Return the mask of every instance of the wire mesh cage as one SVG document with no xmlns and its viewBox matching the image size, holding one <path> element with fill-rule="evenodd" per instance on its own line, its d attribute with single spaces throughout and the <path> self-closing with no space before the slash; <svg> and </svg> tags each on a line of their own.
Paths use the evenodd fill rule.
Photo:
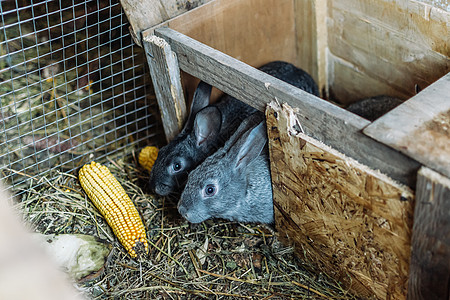
<svg viewBox="0 0 450 300">
<path fill-rule="evenodd" d="M 140 48 L 134 45 L 128 29 L 126 17 L 118 1 L 49 1 L 13 0 L 0 2 L 1 23 L 0 32 L 0 157 L 1 177 L 16 195 L 24 192 L 30 184 L 39 184 L 42 176 L 55 176 L 55 171 L 71 172 L 89 160 L 124 155 L 144 144 L 150 139 L 156 140 L 160 133 L 157 129 L 156 104 L 152 92 L 144 54 Z"/>
</svg>

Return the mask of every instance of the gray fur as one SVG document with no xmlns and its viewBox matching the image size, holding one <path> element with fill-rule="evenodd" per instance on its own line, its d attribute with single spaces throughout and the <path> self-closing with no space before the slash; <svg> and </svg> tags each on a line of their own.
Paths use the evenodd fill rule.
<svg viewBox="0 0 450 300">
<path fill-rule="evenodd" d="M 195 117 L 189 116 L 188 121 L 182 132 L 167 145 L 161 148 L 150 175 L 150 188 L 154 190 L 157 194 L 165 196 L 177 191 L 183 187 L 189 172 L 202 162 L 206 157 L 215 152 L 217 148 L 221 147 L 238 126 L 243 118 L 256 111 L 255 109 L 236 99 L 229 96 L 224 96 L 218 103 L 201 108 L 197 113 L 194 110 Z M 209 100 L 209 94 L 203 93 L 196 93 L 197 97 L 193 99 L 193 102 L 202 102 L 208 104 Z M 175 170 L 176 163 L 181 166 L 180 170 Z M 208 101 L 204 101 L 203 97 L 208 97 Z M 221 119 L 217 123 L 217 118 Z"/>
<path fill-rule="evenodd" d="M 312 77 L 308 73 L 301 69 L 296 67 L 292 64 L 286 62 L 280 61 L 273 61 L 259 68 L 262 71 L 281 80 L 305 91 L 318 97 L 319 97 L 319 90 L 317 85 Z"/>
<path fill-rule="evenodd" d="M 351 104 L 345 109 L 356 114 L 370 121 L 373 121 L 386 113 L 402 103 L 403 101 L 399 99 L 389 96 L 382 95 L 360 100 L 355 102 Z"/>
<path fill-rule="evenodd" d="M 221 218 L 233 221 L 246 222 L 273 223 L 273 202 L 267 143 L 266 126 L 264 121 L 259 122 L 255 127 L 256 120 L 261 120 L 262 115 L 254 114 L 248 118 L 247 122 L 243 122 L 223 148 L 219 149 L 216 153 L 208 157 L 205 161 L 189 174 L 188 180 L 178 205 L 179 213 L 190 222 L 199 223 L 210 218 Z M 207 196 L 207 189 L 212 185 L 217 192 L 212 196 Z"/>
</svg>

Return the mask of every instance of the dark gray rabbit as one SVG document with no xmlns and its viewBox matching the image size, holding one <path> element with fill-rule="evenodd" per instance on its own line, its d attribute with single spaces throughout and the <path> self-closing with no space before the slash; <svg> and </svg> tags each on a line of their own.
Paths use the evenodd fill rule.
<svg viewBox="0 0 450 300">
<path fill-rule="evenodd" d="M 273 212 L 273 202 L 267 143 L 266 127 L 262 114 L 253 114 L 241 124 L 232 137 L 226 142 L 225 146 L 209 157 L 189 174 L 187 183 L 181 197 L 178 207 L 179 213 L 191 223 L 198 223 L 211 218 L 221 218 L 234 221 L 245 222 L 273 223 L 274 219 Z"/>
<path fill-rule="evenodd" d="M 381 96 L 377 96 L 360 100 L 355 102 L 351 104 L 345 109 L 356 114 L 370 121 L 373 121 L 386 113 L 402 103 L 403 101 L 397 98 L 392 97 L 383 95 L 379 95 Z"/>
<path fill-rule="evenodd" d="M 178 136 L 167 145 L 161 148 L 150 175 L 150 188 L 160 195 L 164 196 L 178 191 L 183 187 L 189 172 L 216 150 L 221 147 L 236 129 L 242 120 L 257 110 L 226 94 L 217 104 L 208 105 L 211 91 L 211 86 L 201 81 L 194 95 L 189 117 L 183 130 Z M 280 61 L 275 61 L 262 66 L 260 70 L 306 91 L 318 95 L 317 83 L 307 73 L 289 63 Z"/>
<path fill-rule="evenodd" d="M 232 97 L 226 95 L 219 101 L 215 104 L 209 105 L 211 86 L 205 82 L 200 82 L 194 95 L 188 119 L 181 133 L 177 136 L 167 145 L 161 148 L 151 172 L 150 177 L 150 188 L 160 195 L 165 196 L 177 191 L 184 186 L 188 173 L 204 160 L 208 156 L 224 144 L 225 140 L 232 134 L 239 124 L 241 119 L 256 111 L 254 108 Z"/>
<path fill-rule="evenodd" d="M 319 90 L 317 85 L 313 78 L 309 74 L 303 70 L 294 66 L 293 64 L 282 61 L 275 61 L 268 63 L 258 69 L 262 71 L 281 80 L 305 91 L 318 97 L 319 97 Z"/>
</svg>

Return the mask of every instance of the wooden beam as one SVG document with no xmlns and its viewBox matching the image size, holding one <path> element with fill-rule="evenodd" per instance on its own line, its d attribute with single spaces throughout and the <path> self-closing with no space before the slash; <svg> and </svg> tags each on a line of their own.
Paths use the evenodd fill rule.
<svg viewBox="0 0 450 300">
<path fill-rule="evenodd" d="M 171 47 L 167 44 L 165 40 L 155 36 L 147 36 L 143 41 L 154 89 L 158 102 L 164 129 L 167 141 L 172 139 L 178 134 L 182 127 L 187 114 L 186 110 L 186 106 L 181 83 L 180 74 L 176 54 L 171 51 Z"/>
<path fill-rule="evenodd" d="M 412 300 L 421 299 L 450 299 L 450 179 L 439 174 L 425 167 L 419 170 L 418 177 L 412 241 L 412 247 L 409 284 L 408 289 L 408 299 Z"/>
<path fill-rule="evenodd" d="M 364 129 L 364 133 L 373 138 L 402 152 L 429 167 L 449 177 L 450 177 L 450 102 L 449 98 L 450 84 L 450 72 L 436 82 L 412 98 L 380 118 Z"/>
<path fill-rule="evenodd" d="M 130 30 L 136 43 L 140 46 L 142 46 L 141 41 L 141 32 L 183 13 L 210 1 L 212 0 L 196 0 L 198 1 L 182 0 L 120 0 L 121 4 L 131 26 Z"/>
<path fill-rule="evenodd" d="M 182 70 L 214 86 L 226 93 L 264 112 L 267 103 L 275 99 L 297 109 L 296 115 L 306 133 L 345 154 L 372 168 L 380 170 L 393 178 L 411 186 L 415 186 L 415 173 L 419 167 L 418 163 L 403 155 L 365 136 L 361 131 L 370 122 L 328 102 L 314 96 L 264 73 L 242 62 L 201 43 L 169 28 L 159 28 L 155 30 L 155 34 L 166 40 L 177 54 L 179 65 Z"/>
<path fill-rule="evenodd" d="M 314 78 L 317 83 L 322 96 L 325 97 L 322 91 L 327 91 L 328 81 L 327 83 L 326 60 L 327 38 L 326 16 L 327 12 L 327 1 L 315 0 L 294 0 L 295 33 L 296 51 L 298 56 L 295 64 L 309 73 Z"/>
</svg>

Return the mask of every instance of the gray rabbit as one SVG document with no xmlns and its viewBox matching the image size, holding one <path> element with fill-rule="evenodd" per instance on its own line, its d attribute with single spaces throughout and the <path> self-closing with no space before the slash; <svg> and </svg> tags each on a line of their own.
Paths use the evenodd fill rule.
<svg viewBox="0 0 450 300">
<path fill-rule="evenodd" d="M 150 175 L 150 188 L 160 195 L 164 196 L 180 190 L 184 185 L 189 172 L 201 163 L 207 157 L 223 146 L 225 142 L 234 132 L 242 120 L 257 110 L 226 94 L 217 104 L 208 105 L 211 91 L 211 86 L 201 81 L 194 95 L 189 117 L 184 128 L 180 134 L 167 145 L 161 148 Z M 306 91 L 318 95 L 317 83 L 304 71 L 287 62 L 275 61 L 262 66 L 260 70 Z"/>
<path fill-rule="evenodd" d="M 256 113 L 247 118 L 239 127 L 231 138 L 226 142 L 225 146 L 209 157 L 205 161 L 189 174 L 187 182 L 178 205 L 178 210 L 182 216 L 192 223 L 199 223 L 210 218 L 221 218 L 234 221 L 245 222 L 274 223 L 272 190 L 268 155 L 266 127 L 262 114 Z"/>
</svg>

